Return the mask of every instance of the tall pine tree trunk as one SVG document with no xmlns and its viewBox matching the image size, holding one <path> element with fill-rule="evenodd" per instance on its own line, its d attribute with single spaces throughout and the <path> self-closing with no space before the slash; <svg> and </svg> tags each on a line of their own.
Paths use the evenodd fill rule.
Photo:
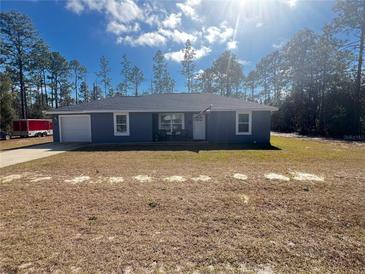
<svg viewBox="0 0 365 274">
<path fill-rule="evenodd" d="M 75 83 L 74 81 L 75 89 L 75 103 L 78 104 L 78 87 L 77 76 L 75 76 Z"/>
<path fill-rule="evenodd" d="M 21 59 L 20 58 L 18 63 L 19 65 L 19 73 L 20 89 L 21 107 L 21 115 L 22 119 L 26 119 L 27 117 L 27 101 L 25 87 L 24 82 L 23 67 L 23 63 Z"/>
<path fill-rule="evenodd" d="M 43 108 L 44 106 L 44 99 L 43 84 L 42 75 L 40 75 L 41 79 L 40 77 L 40 94 L 39 103 Z"/>
<path fill-rule="evenodd" d="M 355 101 L 356 109 L 356 122 L 357 134 L 361 135 L 362 131 L 361 124 L 361 111 L 362 113 L 361 104 L 361 83 L 363 55 L 364 46 L 365 30 L 365 22 L 363 22 L 361 29 L 360 40 L 360 44 L 358 60 L 358 64 L 356 82 L 355 90 L 356 94 L 355 97 L 356 103 Z"/>
<path fill-rule="evenodd" d="M 42 103 L 48 107 L 48 100 L 47 91 L 46 76 L 45 72 L 43 70 L 43 75 L 44 91 L 45 101 L 46 102 Z"/>
<path fill-rule="evenodd" d="M 57 76 L 55 80 L 54 96 L 55 104 L 55 108 L 58 108 L 58 85 L 57 81 L 58 83 Z"/>
</svg>

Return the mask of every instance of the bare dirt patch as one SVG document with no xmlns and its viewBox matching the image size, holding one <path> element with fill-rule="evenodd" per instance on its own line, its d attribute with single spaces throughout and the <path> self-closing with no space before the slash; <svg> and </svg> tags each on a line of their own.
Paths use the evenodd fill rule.
<svg viewBox="0 0 365 274">
<path fill-rule="evenodd" d="M 169 182 L 184 182 L 188 179 L 184 178 L 186 177 L 175 175 L 167 177 L 166 178 L 165 176 L 164 181 Z"/>
<path fill-rule="evenodd" d="M 268 173 L 264 175 L 265 178 L 269 180 L 284 181 L 290 181 L 290 178 L 286 176 L 280 174 L 274 173 Z"/>
<path fill-rule="evenodd" d="M 136 175 L 138 176 L 134 176 L 133 178 L 138 181 L 144 183 L 148 182 L 152 182 L 153 180 L 153 178 L 147 175 Z"/>
<path fill-rule="evenodd" d="M 301 172 L 291 172 L 292 176 L 293 174 L 293 179 L 299 181 L 313 181 L 322 182 L 324 181 L 324 177 L 323 177 L 313 174 Z"/>
<path fill-rule="evenodd" d="M 12 182 L 12 181 L 21 179 L 24 176 L 20 174 L 10 174 L 12 175 L 8 175 L 1 178 L 1 182 L 3 183 L 7 183 Z"/>
<path fill-rule="evenodd" d="M 31 178 L 31 182 L 34 182 L 32 183 L 36 182 L 47 181 L 52 179 L 52 177 L 50 176 L 39 176 L 41 177 L 36 177 L 32 179 Z"/>
<path fill-rule="evenodd" d="M 108 180 L 110 183 L 122 183 L 124 182 L 124 178 L 122 177 L 109 177 Z"/>
<path fill-rule="evenodd" d="M 68 183 L 74 184 L 83 183 L 89 181 L 91 179 L 90 176 L 78 176 L 76 177 L 75 177 L 71 179 L 66 179 L 65 182 Z"/>
<path fill-rule="evenodd" d="M 191 178 L 193 181 L 198 182 L 200 181 L 205 182 L 210 181 L 212 178 L 210 176 L 204 175 L 198 175 L 200 176 Z"/>
<path fill-rule="evenodd" d="M 248 179 L 248 176 L 244 174 L 239 173 L 235 173 L 234 175 L 233 173 L 233 178 L 234 178 L 238 180 L 244 181 Z"/>
</svg>

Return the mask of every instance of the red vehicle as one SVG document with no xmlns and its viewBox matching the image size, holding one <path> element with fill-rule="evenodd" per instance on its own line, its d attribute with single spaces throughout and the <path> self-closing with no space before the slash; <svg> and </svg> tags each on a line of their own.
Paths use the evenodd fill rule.
<svg viewBox="0 0 365 274">
<path fill-rule="evenodd" d="M 27 137 L 34 136 L 42 137 L 43 136 L 52 135 L 53 133 L 53 127 L 52 120 L 50 119 L 20 119 L 18 120 L 14 120 L 13 123 L 13 130 L 12 135 L 15 136 Z"/>
</svg>

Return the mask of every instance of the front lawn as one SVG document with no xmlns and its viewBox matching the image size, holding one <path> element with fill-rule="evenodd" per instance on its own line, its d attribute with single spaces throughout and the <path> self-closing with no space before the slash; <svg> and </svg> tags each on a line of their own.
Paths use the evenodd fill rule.
<svg viewBox="0 0 365 274">
<path fill-rule="evenodd" d="M 1 169 L 0 198 L 0 272 L 79 272 L 182 273 L 198 271 L 202 273 L 285 272 L 325 272 L 362 273 L 365 267 L 365 219 L 365 148 L 363 144 L 280 137 L 272 137 L 272 149 L 227 149 L 223 150 L 176 147 L 172 150 L 144 147 L 134 150 L 114 146 L 86 148 Z M 324 181 L 294 181 L 295 172 L 303 172 L 318 176 Z M 264 177 L 270 172 L 288 177 L 291 181 L 270 181 Z M 240 180 L 233 177 L 236 172 L 247 176 L 247 180 Z"/>
<path fill-rule="evenodd" d="M 47 143 L 54 141 L 52 136 L 47 136 L 45 137 L 37 137 L 19 138 L 15 138 L 15 137 L 9 140 L 1 140 L 0 143 L 0 151 L 3 151 L 18 148 L 22 148 L 38 144 L 42 144 Z"/>
</svg>

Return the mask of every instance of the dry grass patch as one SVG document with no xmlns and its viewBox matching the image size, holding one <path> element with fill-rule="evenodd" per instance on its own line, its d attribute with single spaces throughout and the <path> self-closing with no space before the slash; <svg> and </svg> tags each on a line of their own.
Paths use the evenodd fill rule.
<svg viewBox="0 0 365 274">
<path fill-rule="evenodd" d="M 1 169 L 2 178 L 19 173 L 22 177 L 0 184 L 0 273 L 24 272 L 104 272 L 155 273 L 159 271 L 167 273 L 231 273 L 269 271 L 277 273 L 362 273 L 365 265 L 365 223 L 364 219 L 365 199 L 363 194 L 365 182 L 365 154 L 363 148 L 349 144 L 346 152 L 334 150 L 339 144 L 321 143 L 314 141 L 275 137 L 272 142 L 278 150 L 130 151 L 72 151 L 43 159 Z M 277 184 L 269 183 L 263 175 L 274 171 L 278 174 L 285 174 L 295 170 L 325 177 L 325 181 L 319 183 L 312 181 L 283 181 Z M 205 174 L 213 179 L 195 181 L 190 179 L 180 183 L 166 183 L 163 178 L 183 174 L 185 179 L 194 178 L 193 174 Z M 139 174 L 150 174 L 155 179 L 149 183 L 137 183 L 133 177 Z M 231 176 L 238 171 L 242 171 L 248 176 L 250 184 L 245 184 Z M 88 175 L 89 180 L 74 184 L 65 181 Z M 109 177 L 122 177 L 126 180 L 121 183 L 109 183 Z M 51 180 L 31 182 L 35 177 L 53 176 Z M 89 183 L 100 179 L 100 184 Z"/>
<path fill-rule="evenodd" d="M 53 137 L 51 136 L 48 136 L 44 137 L 38 137 L 20 138 L 16 138 L 8 140 L 1 140 L 0 143 L 0 151 L 4 150 L 8 150 L 12 149 L 25 147 L 33 145 L 40 144 L 49 143 L 53 141 Z"/>
</svg>

